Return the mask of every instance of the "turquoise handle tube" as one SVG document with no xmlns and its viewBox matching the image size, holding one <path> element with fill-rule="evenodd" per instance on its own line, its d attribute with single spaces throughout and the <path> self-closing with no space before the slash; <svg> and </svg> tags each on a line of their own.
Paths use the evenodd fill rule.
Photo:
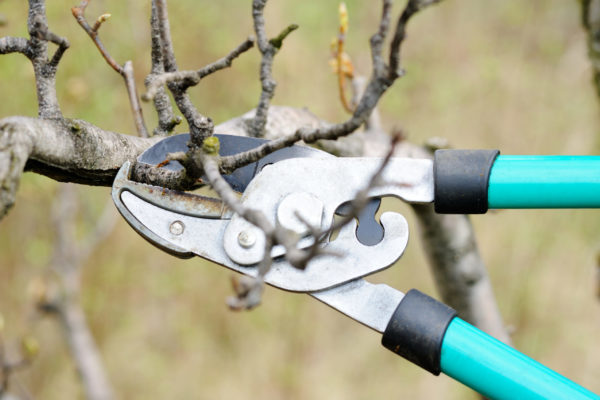
<svg viewBox="0 0 600 400">
<path fill-rule="evenodd" d="M 490 399 L 510 399 L 531 400 L 536 399 L 600 400 L 599 396 L 573 382 L 472 326 L 459 318 L 454 318 L 448 327 L 442 343 L 440 363 L 442 372 L 470 387 Z"/>
<path fill-rule="evenodd" d="M 600 400 L 599 396 L 580 386 L 467 323 L 456 316 L 456 311 L 431 297 L 415 289 L 410 289 L 395 310 L 382 336 L 382 345 L 388 349 L 437 376 L 442 372 L 491 399 L 504 399 L 535 400 L 549 399 L 558 400 Z"/>
<path fill-rule="evenodd" d="M 600 156 L 500 156 L 496 158 L 492 166 L 489 178 L 488 195 L 488 207 L 497 209 L 510 208 L 600 208 Z"/>
</svg>

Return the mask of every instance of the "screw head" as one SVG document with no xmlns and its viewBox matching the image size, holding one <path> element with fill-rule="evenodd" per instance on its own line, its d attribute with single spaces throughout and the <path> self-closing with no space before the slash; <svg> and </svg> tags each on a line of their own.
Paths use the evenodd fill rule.
<svg viewBox="0 0 600 400">
<path fill-rule="evenodd" d="M 238 242 L 242 247 L 247 249 L 252 247 L 256 244 L 256 239 L 255 235 L 251 232 L 247 230 L 244 230 L 239 233 L 238 238 Z"/>
<path fill-rule="evenodd" d="M 169 231 L 174 235 L 180 235 L 184 232 L 185 226 L 182 221 L 177 220 L 177 221 L 172 222 L 169 228 Z"/>
</svg>

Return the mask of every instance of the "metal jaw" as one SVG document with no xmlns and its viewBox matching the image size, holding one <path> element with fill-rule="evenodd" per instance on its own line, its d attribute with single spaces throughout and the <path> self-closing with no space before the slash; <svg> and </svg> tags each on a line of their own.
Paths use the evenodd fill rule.
<svg viewBox="0 0 600 400">
<path fill-rule="evenodd" d="M 150 190 L 147 185 L 135 184 L 122 179 L 126 175 L 128 166 L 124 164 L 113 189 L 113 198 L 119 210 L 132 227 L 145 238 L 162 249 L 180 257 L 188 257 L 193 254 L 222 265 L 240 273 L 251 276 L 257 276 L 257 266 L 240 265 L 230 258 L 224 248 L 223 243 L 229 219 L 203 218 L 183 213 L 179 210 L 170 210 L 147 197 Z M 325 245 L 333 255 L 323 255 L 313 260 L 305 270 L 299 270 L 290 265 L 283 257 L 275 259 L 271 270 L 265 277 L 265 282 L 281 289 L 298 292 L 311 292 L 330 288 L 386 268 L 399 258 L 406 247 L 408 239 L 408 226 L 406 221 L 401 215 L 394 213 L 385 213 L 380 217 L 386 233 L 381 242 L 373 246 L 365 246 L 355 238 L 356 221 L 342 228 L 337 239 Z"/>
<path fill-rule="evenodd" d="M 367 183 L 381 164 L 381 160 L 376 158 L 343 158 L 309 159 L 296 158 L 281 161 L 275 164 L 267 166 L 250 182 L 241 199 L 246 207 L 259 210 L 272 219 L 272 224 L 278 224 L 303 234 L 302 228 L 306 224 L 293 217 L 296 213 L 302 216 L 302 220 L 326 231 L 331 226 L 334 214 L 340 205 L 355 198 L 357 194 Z M 433 201 L 433 164 L 431 160 L 392 158 L 385 169 L 381 180 L 386 184 L 372 188 L 369 192 L 369 196 L 395 196 L 412 203 L 425 203 Z M 239 216 L 234 215 L 225 232 L 224 241 L 225 250 L 231 259 L 242 265 L 251 265 L 260 261 L 264 255 L 264 234 L 258 229 Z M 254 237 L 254 243 L 251 247 L 240 241 L 239 237 Z M 391 226 L 385 227 L 384 239 L 393 235 L 390 231 Z M 347 243 L 345 248 L 353 252 L 356 248 L 355 243 Z"/>
<path fill-rule="evenodd" d="M 131 181 L 129 175 L 130 163 L 125 163 L 119 172 L 113 186 L 113 199 L 120 212 L 137 232 L 156 246 L 178 257 L 190 257 L 194 254 L 246 275 L 257 276 L 256 265 L 263 257 L 264 234 L 237 216 L 232 216 L 219 200 L 175 191 Z M 305 221 L 322 228 L 328 228 L 339 205 L 351 199 L 377 167 L 380 161 L 376 159 L 341 159 L 328 156 L 314 149 L 291 147 L 283 155 L 275 153 L 253 169 L 258 175 L 251 180 L 241 200 L 246 206 L 260 209 L 277 223 L 302 235 Z M 305 270 L 298 270 L 286 262 L 281 248 L 275 248 L 273 267 L 265 277 L 266 283 L 285 290 L 300 292 L 315 292 L 334 287 L 381 270 L 391 265 L 402 255 L 408 240 L 408 228 L 406 220 L 397 213 L 384 213 L 380 219 L 386 234 L 378 244 L 367 246 L 358 241 L 356 235 L 357 223 L 353 222 L 342 228 L 336 240 L 323 244 L 331 255 L 323 255 L 312 260 Z M 404 183 L 407 175 L 415 177 L 407 183 L 389 185 L 374 189 L 370 195 L 394 194 L 412 201 L 430 201 L 431 194 L 423 188 L 422 181 L 428 177 L 430 162 L 423 160 L 408 163 L 396 158 L 389 166 L 396 171 L 401 170 Z M 170 152 L 185 145 L 184 137 L 171 137 L 161 142 L 139 158 L 146 162 L 158 161 Z M 249 138 L 222 137 L 222 142 L 242 143 Z M 304 247 L 311 244 L 311 240 L 305 237 L 298 245 Z M 279 160 L 289 157 L 302 157 L 291 160 Z M 303 221 L 297 220 L 297 213 L 303 216 Z M 341 180 L 345 185 L 330 184 Z M 389 181 L 393 173 L 383 178 Z"/>
<path fill-rule="evenodd" d="M 356 223 L 351 223 L 342 229 L 337 239 L 328 245 L 341 253 L 342 257 L 324 256 L 313 260 L 305 271 L 299 271 L 280 259 L 275 261 L 272 269 L 265 278 L 266 284 L 292 291 L 307 292 L 317 299 L 361 323 L 379 332 L 383 332 L 393 312 L 405 294 L 383 284 L 374 285 L 360 278 L 387 267 L 399 258 L 408 243 L 408 228 L 405 220 L 400 214 L 384 213 L 381 218 L 386 230 L 383 240 L 375 246 L 366 246 L 358 242 L 355 235 Z M 125 163 L 119 172 L 113 187 L 113 199 L 118 209 L 128 222 L 139 234 L 158 247 L 178 257 L 190 257 L 194 254 L 243 274 L 256 276 L 256 267 L 239 265 L 231 260 L 224 251 L 222 239 L 228 223 L 227 219 L 197 217 L 180 209 L 167 210 L 169 203 L 161 200 L 178 194 L 173 192 L 127 180 L 130 163 Z M 187 198 L 198 203 L 196 211 L 202 207 L 203 199 Z M 210 213 L 218 207 L 207 209 Z M 211 198 L 209 205 L 214 206 Z"/>
</svg>

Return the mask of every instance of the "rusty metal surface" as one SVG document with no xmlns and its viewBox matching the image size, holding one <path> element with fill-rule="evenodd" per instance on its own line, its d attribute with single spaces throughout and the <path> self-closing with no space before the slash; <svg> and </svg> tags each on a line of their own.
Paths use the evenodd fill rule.
<svg viewBox="0 0 600 400">
<path fill-rule="evenodd" d="M 186 215 L 205 218 L 229 218 L 231 214 L 226 206 L 221 200 L 209 197 L 179 191 L 171 190 L 166 188 L 139 183 L 128 179 L 129 163 L 125 169 L 125 164 L 115 179 L 113 188 L 122 191 L 130 191 L 140 198 L 159 207 Z"/>
</svg>

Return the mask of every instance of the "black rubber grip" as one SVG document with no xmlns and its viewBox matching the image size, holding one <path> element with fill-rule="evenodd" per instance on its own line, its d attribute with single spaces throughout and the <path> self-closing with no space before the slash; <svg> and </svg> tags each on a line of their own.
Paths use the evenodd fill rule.
<svg viewBox="0 0 600 400">
<path fill-rule="evenodd" d="M 384 347 L 425 369 L 435 375 L 439 375 L 441 371 L 440 363 L 442 343 L 447 327 L 456 315 L 456 311 L 442 303 L 415 289 L 411 289 L 405 296 L 395 311 L 382 337 L 382 343 Z"/>
<path fill-rule="evenodd" d="M 436 150 L 434 164 L 434 203 L 436 212 L 442 214 L 482 214 L 488 211 L 488 185 L 491 168 L 500 151 L 497 150 Z"/>
</svg>

